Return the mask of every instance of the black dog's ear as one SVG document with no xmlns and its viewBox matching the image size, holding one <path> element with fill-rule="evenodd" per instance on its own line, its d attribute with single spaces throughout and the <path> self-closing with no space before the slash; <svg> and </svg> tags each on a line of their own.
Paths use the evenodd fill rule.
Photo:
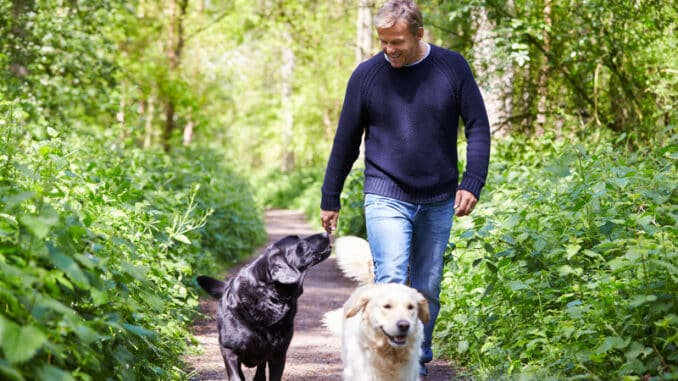
<svg viewBox="0 0 678 381">
<path fill-rule="evenodd" d="M 283 284 L 290 285 L 295 284 L 300 282 L 302 275 L 299 270 L 292 266 L 285 260 L 284 255 L 277 255 L 271 257 L 270 267 L 270 272 L 271 280 Z"/>
<path fill-rule="evenodd" d="M 226 283 L 222 281 L 206 276 L 198 276 L 197 279 L 198 284 L 208 293 L 213 297 L 219 300 L 223 295 L 226 287 Z"/>
</svg>

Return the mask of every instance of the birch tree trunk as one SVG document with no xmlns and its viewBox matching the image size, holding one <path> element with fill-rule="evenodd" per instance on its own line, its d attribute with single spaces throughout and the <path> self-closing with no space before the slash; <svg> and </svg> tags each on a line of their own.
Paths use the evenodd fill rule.
<svg viewBox="0 0 678 381">
<path fill-rule="evenodd" d="M 153 122 L 155 110 L 155 97 L 151 94 L 146 101 L 142 102 L 141 106 L 142 108 L 141 113 L 145 115 L 144 136 L 143 148 L 148 149 L 152 146 L 154 132 L 153 127 Z"/>
<path fill-rule="evenodd" d="M 292 47 L 293 42 L 288 30 L 284 30 L 282 37 L 283 44 L 281 54 L 282 58 L 281 73 L 281 85 L 282 129 L 282 142 L 283 146 L 282 171 L 289 172 L 293 170 L 295 165 L 295 161 L 293 144 L 294 132 L 294 108 L 292 96 L 293 81 L 295 62 L 295 56 Z"/>
<path fill-rule="evenodd" d="M 356 46 L 355 50 L 356 54 L 356 61 L 358 64 L 366 60 L 372 55 L 373 29 L 372 10 L 373 4 L 373 0 L 359 0 L 359 4 L 356 22 L 357 29 Z"/>
<path fill-rule="evenodd" d="M 544 0 L 544 8 L 543 12 L 544 20 L 544 30 L 542 31 L 543 45 L 544 51 L 542 64 L 539 72 L 538 87 L 538 91 L 537 114 L 535 132 L 536 136 L 543 136 L 545 131 L 545 127 L 547 116 L 548 79 L 549 73 L 549 61 L 548 57 L 551 50 L 550 39 L 550 31 L 552 26 L 551 11 L 551 0 Z"/>
<path fill-rule="evenodd" d="M 512 100 L 512 86 L 514 73 L 511 65 L 497 57 L 498 51 L 495 38 L 495 23 L 489 19 L 486 9 L 478 7 L 472 14 L 476 32 L 473 38 L 473 69 L 482 94 L 487 111 L 492 132 L 497 135 L 504 136 L 508 134 L 511 128 Z"/>
<path fill-rule="evenodd" d="M 359 4 L 356 22 L 357 31 L 356 38 L 356 65 L 366 60 L 372 56 L 373 52 L 373 45 L 372 45 L 374 33 L 373 29 L 374 27 L 372 11 L 374 4 L 374 0 L 359 0 Z M 364 157 L 364 134 L 363 137 L 363 142 L 360 147 L 358 161 L 362 161 Z"/>
</svg>

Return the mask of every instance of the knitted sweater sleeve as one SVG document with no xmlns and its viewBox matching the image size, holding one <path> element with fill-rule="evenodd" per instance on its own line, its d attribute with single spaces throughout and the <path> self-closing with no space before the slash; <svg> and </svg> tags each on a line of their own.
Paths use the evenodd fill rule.
<svg viewBox="0 0 678 381">
<path fill-rule="evenodd" d="M 348 82 L 341 113 L 330 156 L 328 162 L 321 191 L 321 210 L 337 210 L 341 209 L 340 200 L 340 195 L 345 181 L 353 165 L 359 154 L 359 150 L 365 125 L 364 120 L 365 116 L 362 97 L 362 76 L 359 67 L 352 75 Z"/>
<path fill-rule="evenodd" d="M 490 152 L 490 128 L 486 109 L 480 91 L 467 62 L 463 59 L 463 64 L 459 65 L 461 72 L 459 77 L 461 81 L 460 85 L 461 117 L 465 127 L 465 134 L 467 142 L 467 149 L 466 166 L 458 189 L 468 190 L 479 200 L 481 190 L 485 183 L 488 171 Z"/>
</svg>

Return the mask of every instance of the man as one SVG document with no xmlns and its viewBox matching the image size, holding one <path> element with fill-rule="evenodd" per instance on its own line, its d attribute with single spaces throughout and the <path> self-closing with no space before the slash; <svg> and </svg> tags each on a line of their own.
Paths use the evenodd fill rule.
<svg viewBox="0 0 678 381">
<path fill-rule="evenodd" d="M 432 360 L 432 333 L 440 307 L 439 295 L 443 269 L 443 256 L 449 239 L 453 216 L 467 216 L 476 205 L 487 176 L 490 151 L 490 130 L 484 103 L 468 63 L 460 54 L 425 42 L 422 15 L 416 4 L 410 0 L 390 0 L 380 9 L 375 18 L 375 24 L 383 51 L 358 66 L 350 77 L 322 188 L 321 219 L 324 228 L 330 233 L 336 229 L 340 206 L 340 195 L 346 178 L 358 155 L 363 133 L 365 133 L 365 211 L 367 234 L 374 260 L 375 282 L 407 283 L 421 292 L 429 302 L 431 318 L 426 327 L 420 362 L 422 376 L 427 373 L 426 363 Z M 460 117 L 464 123 L 467 145 L 467 164 L 460 183 L 457 165 L 457 131 Z"/>
</svg>

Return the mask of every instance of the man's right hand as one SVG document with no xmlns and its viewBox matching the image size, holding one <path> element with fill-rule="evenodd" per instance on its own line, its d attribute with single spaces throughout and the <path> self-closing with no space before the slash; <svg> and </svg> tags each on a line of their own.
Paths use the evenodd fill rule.
<svg viewBox="0 0 678 381">
<path fill-rule="evenodd" d="M 336 230 L 339 213 L 339 211 L 321 210 L 321 220 L 322 226 L 328 234 L 332 234 Z"/>
</svg>

